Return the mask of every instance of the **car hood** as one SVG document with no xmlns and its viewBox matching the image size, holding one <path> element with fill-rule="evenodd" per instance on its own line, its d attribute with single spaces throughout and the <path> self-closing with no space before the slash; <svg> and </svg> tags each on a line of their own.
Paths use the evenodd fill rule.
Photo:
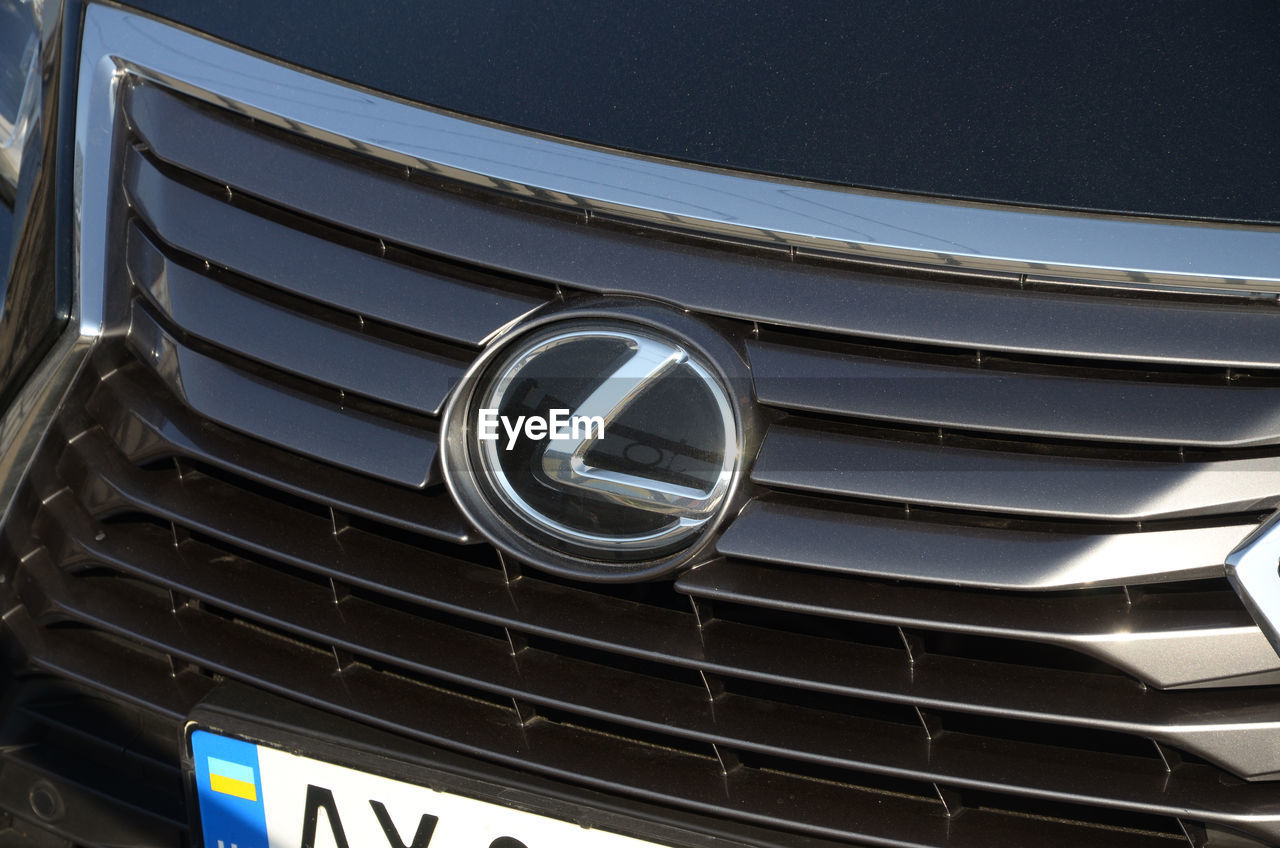
<svg viewBox="0 0 1280 848">
<path fill-rule="evenodd" d="M 688 4 L 638 4 L 397 0 L 368 4 L 329 0 L 224 0 L 218 3 L 135 0 L 129 4 L 274 58 L 403 98 L 525 129 L 609 147 L 709 165 L 857 187 L 994 202 L 1172 217 L 1258 222 L 1280 222 L 1280 5 L 1266 3 L 1170 7 L 1165 3 L 1051 2 L 1046 3 L 818 2 L 795 6 L 737 1 Z"/>
</svg>

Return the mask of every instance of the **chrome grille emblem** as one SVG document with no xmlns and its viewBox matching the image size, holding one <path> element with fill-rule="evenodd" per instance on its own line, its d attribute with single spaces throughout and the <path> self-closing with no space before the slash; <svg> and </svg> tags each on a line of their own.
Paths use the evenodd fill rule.
<svg viewBox="0 0 1280 848">
<path fill-rule="evenodd" d="M 587 464 L 586 453 L 601 436 L 584 426 L 581 437 L 550 440 L 543 454 L 542 469 L 548 479 L 567 487 L 575 487 L 597 493 L 610 500 L 638 508 L 686 517 L 703 516 L 718 502 L 730 478 L 731 467 L 723 468 L 710 489 L 676 485 L 654 477 L 597 468 Z M 679 348 L 644 336 L 615 332 L 609 337 L 622 338 L 635 347 L 632 355 L 600 384 L 575 413 L 575 417 L 601 420 L 604 426 L 617 419 L 646 387 L 689 361 L 687 352 Z M 725 400 L 717 397 L 722 406 L 726 445 L 734 438 L 732 417 Z M 732 459 L 732 451 L 725 451 L 725 460 Z"/>
<path fill-rule="evenodd" d="M 696 346 L 652 325 L 610 318 L 571 315 L 510 336 L 485 353 L 466 375 L 445 412 L 444 471 L 452 493 L 471 522 L 501 548 L 535 565 L 580 576 L 615 578 L 666 569 L 691 560 L 707 530 L 724 514 L 742 465 L 742 420 L 722 373 Z"/>
</svg>

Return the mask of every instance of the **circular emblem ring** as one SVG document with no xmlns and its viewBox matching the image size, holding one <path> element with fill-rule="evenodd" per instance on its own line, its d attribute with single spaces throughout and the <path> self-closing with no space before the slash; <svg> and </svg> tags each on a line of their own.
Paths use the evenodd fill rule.
<svg viewBox="0 0 1280 848">
<path fill-rule="evenodd" d="M 442 464 L 451 493 L 472 524 L 499 548 L 528 563 L 555 572 L 593 579 L 636 579 L 687 564 L 707 548 L 711 533 L 732 503 L 742 467 L 745 426 L 741 398 L 731 391 L 731 379 L 705 349 L 709 345 L 740 364 L 733 347 L 698 323 L 701 343 L 677 335 L 667 326 L 694 323 L 685 316 L 649 306 L 621 310 L 570 310 L 542 318 L 499 339 L 475 362 L 453 394 L 444 414 Z"/>
</svg>

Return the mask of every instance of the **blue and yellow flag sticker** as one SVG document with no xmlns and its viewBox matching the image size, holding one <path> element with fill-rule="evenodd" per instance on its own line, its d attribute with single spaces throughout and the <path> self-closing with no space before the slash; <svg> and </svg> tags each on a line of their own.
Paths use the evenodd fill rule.
<svg viewBox="0 0 1280 848">
<path fill-rule="evenodd" d="M 216 792 L 251 801 L 258 801 L 254 768 L 249 766 L 210 756 L 207 758 L 210 784 L 210 788 Z"/>
<path fill-rule="evenodd" d="M 209 848 L 268 848 L 263 782 L 256 744 L 200 730 L 193 730 L 191 744 L 200 821 L 204 845 Z"/>
</svg>

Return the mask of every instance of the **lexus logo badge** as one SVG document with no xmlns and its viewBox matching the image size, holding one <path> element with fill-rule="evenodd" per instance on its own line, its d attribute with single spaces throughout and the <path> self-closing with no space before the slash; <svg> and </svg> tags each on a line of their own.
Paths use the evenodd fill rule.
<svg viewBox="0 0 1280 848">
<path fill-rule="evenodd" d="M 743 460 L 747 416 L 731 387 L 741 364 L 731 344 L 683 315 L 648 305 L 608 310 L 567 310 L 505 335 L 478 359 L 455 390 L 444 413 L 442 466 L 451 492 L 469 521 L 499 548 L 527 563 L 556 572 L 589 579 L 636 579 L 687 564 L 709 550 L 710 534 L 733 501 Z M 678 336 L 670 325 L 685 325 L 702 343 Z"/>
</svg>

